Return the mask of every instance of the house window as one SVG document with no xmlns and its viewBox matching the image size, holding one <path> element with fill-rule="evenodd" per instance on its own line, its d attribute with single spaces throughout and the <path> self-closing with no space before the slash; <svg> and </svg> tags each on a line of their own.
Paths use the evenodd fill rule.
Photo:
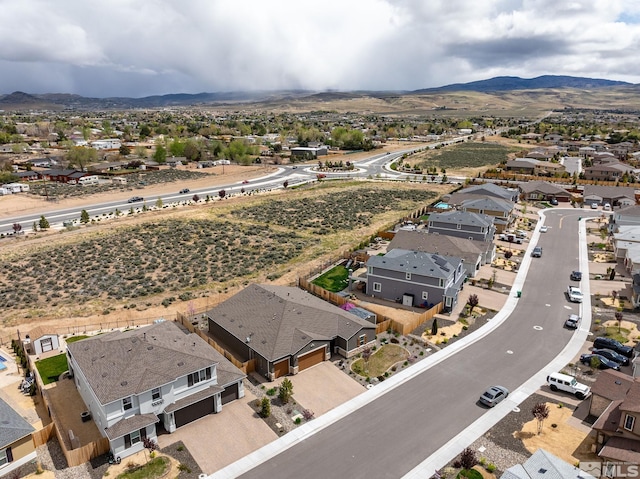
<svg viewBox="0 0 640 479">
<path fill-rule="evenodd" d="M 125 448 L 127 449 L 138 443 L 142 441 L 142 439 L 146 438 L 146 428 L 142 428 L 142 429 L 134 431 L 124 436 Z"/>
<path fill-rule="evenodd" d="M 369 266 L 368 269 L 368 274 L 373 274 L 373 266 Z"/>
<path fill-rule="evenodd" d="M 160 388 L 156 388 L 152 390 L 152 401 L 155 401 L 161 398 L 162 397 Z"/>
<path fill-rule="evenodd" d="M 450 307 L 452 302 L 451 299 L 452 299 L 451 297 L 447 297 L 445 303 L 446 306 L 449 307 Z"/>
<path fill-rule="evenodd" d="M 123 401 L 123 408 L 125 411 L 131 409 L 132 409 L 133 406 L 131 397 L 125 397 L 127 398 L 123 398 L 122 403 Z"/>
<path fill-rule="evenodd" d="M 460 230 L 461 228 L 461 224 L 457 224 L 457 229 Z"/>
<path fill-rule="evenodd" d="M 627 414 L 625 418 L 624 425 L 624 429 L 628 430 L 629 431 L 633 431 L 635 421 L 635 417 L 628 414 Z"/>
<path fill-rule="evenodd" d="M 407 272 L 405 277 L 407 281 L 408 280 L 411 280 L 411 273 L 409 273 Z"/>
<path fill-rule="evenodd" d="M 381 292 L 381 283 L 375 282 L 373 284 L 373 291 L 376 292 Z"/>
<path fill-rule="evenodd" d="M 421 296 L 422 298 L 422 300 L 427 301 L 428 299 L 428 293 L 427 291 L 423 291 Z"/>
<path fill-rule="evenodd" d="M 367 337 L 366 334 L 362 334 L 364 335 L 360 335 L 358 339 L 358 345 L 360 346 L 365 345 L 367 341 Z"/>
<path fill-rule="evenodd" d="M 202 381 L 211 379 L 211 369 L 210 367 L 188 375 L 188 386 L 192 386 Z"/>
<path fill-rule="evenodd" d="M 439 287 L 442 288 L 444 287 L 444 279 L 440 278 L 439 281 Z"/>
<path fill-rule="evenodd" d="M 13 459 L 11 449 L 10 447 L 5 449 L 0 450 L 0 466 L 2 466 L 13 461 Z"/>
</svg>

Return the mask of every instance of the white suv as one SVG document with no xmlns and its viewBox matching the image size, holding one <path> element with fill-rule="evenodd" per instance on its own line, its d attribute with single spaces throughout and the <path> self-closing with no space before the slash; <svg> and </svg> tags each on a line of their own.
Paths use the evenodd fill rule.
<svg viewBox="0 0 640 479">
<path fill-rule="evenodd" d="M 568 293 L 568 297 L 571 302 L 581 303 L 583 299 L 583 295 L 580 289 L 574 286 L 568 286 L 567 293 Z"/>
<path fill-rule="evenodd" d="M 581 400 L 586 398 L 590 392 L 590 387 L 576 381 L 574 377 L 560 373 L 553 373 L 547 376 L 547 381 L 552 391 L 561 390 L 572 394 L 577 398 Z"/>
</svg>

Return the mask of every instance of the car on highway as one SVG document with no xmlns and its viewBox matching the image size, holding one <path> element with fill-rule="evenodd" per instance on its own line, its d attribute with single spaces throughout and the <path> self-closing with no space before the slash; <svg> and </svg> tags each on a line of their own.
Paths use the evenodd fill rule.
<svg viewBox="0 0 640 479">
<path fill-rule="evenodd" d="M 578 315 L 574 314 L 570 314 L 566 321 L 565 322 L 565 327 L 569 329 L 577 329 L 579 326 L 581 319 L 582 318 Z"/>
<path fill-rule="evenodd" d="M 245 180 L 242 181 L 242 184 L 248 184 L 249 182 L 249 181 L 245 179 Z"/>
<path fill-rule="evenodd" d="M 129 203 L 140 202 L 144 200 L 144 198 L 139 196 L 133 196 L 127 200 L 128 202 Z"/>
<path fill-rule="evenodd" d="M 542 247 L 536 246 L 533 250 L 531 254 L 532 257 L 541 258 L 542 254 Z"/>
<path fill-rule="evenodd" d="M 179 191 L 179 194 L 185 194 L 190 192 L 190 189 L 188 188 L 184 188 Z"/>
<path fill-rule="evenodd" d="M 592 358 L 596 358 L 599 360 L 599 364 L 598 369 L 612 369 L 616 371 L 620 369 L 620 364 L 616 363 L 616 362 L 606 358 L 603 356 L 596 354 L 591 354 L 587 353 L 580 356 L 580 362 L 587 365 L 591 365 Z"/>
<path fill-rule="evenodd" d="M 633 348 L 629 346 L 624 345 L 618 341 L 612 338 L 604 337 L 597 337 L 594 341 L 593 347 L 596 349 L 610 349 L 622 355 L 630 358 L 633 354 Z"/>
<path fill-rule="evenodd" d="M 552 391 L 557 391 L 559 390 L 567 392 L 575 396 L 576 398 L 581 400 L 586 398 L 590 392 L 590 387 L 577 381 L 574 377 L 564 374 L 556 372 L 547 376 L 547 383 Z"/>
<path fill-rule="evenodd" d="M 583 299 L 583 294 L 579 288 L 574 286 L 568 286 L 567 290 L 567 294 L 570 302 L 581 303 Z"/>
<path fill-rule="evenodd" d="M 573 281 L 581 281 L 582 277 L 582 273 L 579 271 L 572 271 L 570 278 Z"/>
<path fill-rule="evenodd" d="M 506 398 L 509 394 L 509 390 L 502 386 L 493 386 L 489 388 L 480 396 L 479 401 L 488 407 L 493 407 L 499 403 Z"/>
<path fill-rule="evenodd" d="M 542 233 L 546 233 L 548 231 L 548 227 L 546 226 L 541 226 L 540 228 L 540 232 Z"/>
<path fill-rule="evenodd" d="M 593 354 L 597 354 L 611 360 L 616 362 L 622 365 L 629 365 L 629 358 L 613 350 L 609 349 L 593 349 L 592 352 Z"/>
</svg>

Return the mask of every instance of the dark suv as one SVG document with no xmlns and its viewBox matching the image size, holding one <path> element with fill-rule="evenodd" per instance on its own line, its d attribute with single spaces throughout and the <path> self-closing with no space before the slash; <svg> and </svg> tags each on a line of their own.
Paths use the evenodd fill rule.
<svg viewBox="0 0 640 479">
<path fill-rule="evenodd" d="M 631 357 L 633 353 L 633 348 L 625 345 L 611 338 L 603 337 L 597 337 L 594 342 L 594 349 L 609 349 L 614 351 L 627 357 Z"/>
<path fill-rule="evenodd" d="M 579 271 L 572 271 L 571 276 L 570 274 L 570 279 L 574 281 L 581 281 L 582 277 L 582 273 Z"/>
</svg>

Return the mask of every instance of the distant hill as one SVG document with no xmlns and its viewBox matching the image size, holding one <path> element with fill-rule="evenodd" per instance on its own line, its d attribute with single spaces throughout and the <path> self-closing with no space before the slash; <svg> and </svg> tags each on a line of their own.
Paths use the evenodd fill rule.
<svg viewBox="0 0 640 479">
<path fill-rule="evenodd" d="M 617 86 L 628 86 L 632 85 L 631 83 L 601 79 L 596 79 L 579 77 L 546 75 L 529 79 L 507 76 L 495 77 L 490 79 L 465 83 L 452 84 L 440 87 L 417 90 L 411 93 L 417 94 L 437 92 L 467 91 L 488 92 L 524 90 L 533 90 L 551 88 L 568 88 L 589 89 L 610 87 Z"/>
</svg>

